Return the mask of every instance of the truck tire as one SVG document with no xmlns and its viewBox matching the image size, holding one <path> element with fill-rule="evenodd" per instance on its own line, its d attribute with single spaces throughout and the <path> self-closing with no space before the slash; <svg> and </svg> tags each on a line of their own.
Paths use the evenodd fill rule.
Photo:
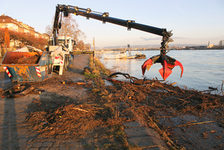
<svg viewBox="0 0 224 150">
<path fill-rule="evenodd" d="M 68 56 L 66 56 L 64 62 L 64 70 L 67 71 L 68 70 L 69 60 Z"/>
</svg>

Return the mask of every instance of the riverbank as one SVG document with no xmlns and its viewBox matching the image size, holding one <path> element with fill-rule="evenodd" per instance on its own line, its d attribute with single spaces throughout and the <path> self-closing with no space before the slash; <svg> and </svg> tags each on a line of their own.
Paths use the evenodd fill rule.
<svg viewBox="0 0 224 150">
<path fill-rule="evenodd" d="M 222 69 L 224 65 L 223 57 L 224 55 L 224 50 L 206 51 L 194 50 L 190 51 L 180 50 L 173 50 L 168 53 L 168 55 L 174 58 L 179 61 L 183 64 L 184 70 L 183 76 L 184 77 L 180 78 L 181 69 L 177 66 L 172 70 L 172 73 L 166 81 L 170 83 L 174 82 L 178 83 L 174 86 L 178 86 L 183 88 L 194 89 L 201 91 L 210 90 L 209 87 L 214 87 L 212 88 L 218 90 L 211 92 L 214 94 L 222 94 L 222 85 L 224 78 L 223 79 L 224 70 Z M 158 80 L 162 80 L 162 79 L 159 73 L 159 69 L 161 68 L 161 65 L 157 63 L 152 66 L 148 72 L 147 70 L 143 77 L 142 74 L 141 65 L 147 60 L 143 59 L 136 60 L 136 59 L 131 60 L 103 59 L 106 57 L 110 57 L 115 55 L 119 53 L 111 53 L 107 52 L 109 53 L 105 53 L 97 55 L 105 66 L 106 67 L 111 70 L 123 72 L 127 73 L 138 78 L 143 78 L 145 77 L 149 79 L 158 78 Z M 145 54 L 147 59 L 154 56 L 159 54 L 159 51 L 141 51 L 141 53 Z"/>
<path fill-rule="evenodd" d="M 185 149 L 223 149 L 224 131 L 223 111 L 224 101 L 223 96 L 205 94 L 191 90 L 184 90 L 169 84 L 163 84 L 156 80 L 152 81 L 150 80 L 144 81 L 132 78 L 132 82 L 124 82 L 108 78 L 110 71 L 104 68 L 102 64 L 88 55 L 76 55 L 72 64 L 62 77 L 56 75 L 52 78 L 43 82 L 26 85 L 28 88 L 34 87 L 29 93 L 23 96 L 6 93 L 2 97 L 0 101 L 1 148 L 4 149 L 72 149 Z"/>
</svg>

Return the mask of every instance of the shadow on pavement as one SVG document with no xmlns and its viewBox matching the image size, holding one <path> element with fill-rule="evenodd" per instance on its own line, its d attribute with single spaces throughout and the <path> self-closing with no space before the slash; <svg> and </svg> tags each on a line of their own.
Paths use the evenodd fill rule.
<svg viewBox="0 0 224 150">
<path fill-rule="evenodd" d="M 2 128 L 2 139 L 1 143 L 2 143 L 1 148 L 2 150 L 6 150 L 10 149 L 13 150 L 17 150 L 21 149 L 19 147 L 18 134 L 17 129 L 16 116 L 15 107 L 15 103 L 14 99 L 4 99 L 4 118 Z"/>
</svg>

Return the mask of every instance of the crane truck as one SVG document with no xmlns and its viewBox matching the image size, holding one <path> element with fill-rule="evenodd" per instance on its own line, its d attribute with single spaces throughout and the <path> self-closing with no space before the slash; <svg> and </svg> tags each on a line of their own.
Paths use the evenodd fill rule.
<svg viewBox="0 0 224 150">
<path fill-rule="evenodd" d="M 76 6 L 57 4 L 56 8 L 53 26 L 53 46 L 49 48 L 50 50 L 55 52 L 51 53 L 54 55 L 55 60 L 58 59 L 58 54 L 62 54 L 60 55 L 64 57 L 59 58 L 61 59 L 60 65 L 63 66 L 68 64 L 67 62 L 68 60 L 69 50 L 60 46 L 58 46 L 59 42 L 58 37 L 59 33 L 59 29 L 61 28 L 62 17 L 68 17 L 69 14 L 74 14 L 74 15 L 86 17 L 88 19 L 95 19 L 103 22 L 104 23 L 108 22 L 109 23 L 115 24 L 120 26 L 127 27 L 128 30 L 135 29 L 154 34 L 161 36 L 162 36 L 162 40 L 160 49 L 160 54 L 156 56 L 154 56 L 145 61 L 142 66 L 142 74 L 144 75 L 146 69 L 148 69 L 155 63 L 161 63 L 162 67 L 159 71 L 161 75 L 164 80 L 172 73 L 172 69 L 176 66 L 180 66 L 181 70 L 181 77 L 183 73 L 183 67 L 181 63 L 175 59 L 171 57 L 166 55 L 168 47 L 168 43 L 172 41 L 171 37 L 172 35 L 171 31 L 168 31 L 164 28 L 160 28 L 142 24 L 138 23 L 137 23 L 133 20 L 125 20 L 113 17 L 110 17 L 108 12 L 101 13 L 94 11 L 93 12 L 90 8 L 84 9 L 86 8 L 80 8 Z M 59 74 L 62 74 L 62 69 L 60 68 Z"/>
</svg>

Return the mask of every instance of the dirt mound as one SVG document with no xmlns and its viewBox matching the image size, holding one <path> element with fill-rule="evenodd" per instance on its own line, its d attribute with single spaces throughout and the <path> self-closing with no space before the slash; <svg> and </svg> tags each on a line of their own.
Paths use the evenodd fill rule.
<svg viewBox="0 0 224 150">
<path fill-rule="evenodd" d="M 4 59 L 2 63 L 5 64 L 34 64 L 38 63 L 39 60 L 42 54 L 43 53 L 35 52 L 8 52 Z"/>
<path fill-rule="evenodd" d="M 35 56 L 25 57 L 20 58 L 16 58 L 8 60 L 7 59 L 7 64 L 34 64 L 38 63 L 40 57 L 36 55 Z"/>
<path fill-rule="evenodd" d="M 33 56 L 21 58 L 17 60 L 14 60 L 16 61 L 11 63 L 13 64 L 34 64 L 38 63 L 40 56 L 35 55 Z"/>
</svg>

